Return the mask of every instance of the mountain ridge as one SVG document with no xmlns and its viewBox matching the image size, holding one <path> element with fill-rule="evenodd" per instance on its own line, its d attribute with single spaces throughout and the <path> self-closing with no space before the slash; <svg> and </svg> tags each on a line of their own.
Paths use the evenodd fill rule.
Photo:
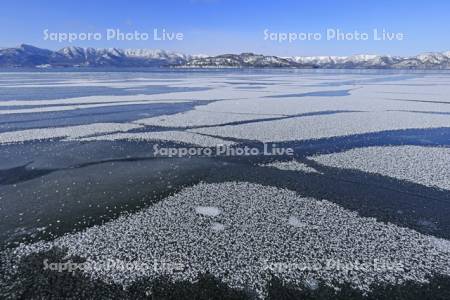
<svg viewBox="0 0 450 300">
<path fill-rule="evenodd" d="M 195 55 L 189 55 L 176 52 L 156 49 L 85 48 L 72 46 L 55 51 L 40 48 L 25 44 L 9 48 L 0 48 L 0 67 L 130 67 L 171 67 L 194 68 L 308 68 L 331 69 L 450 69 L 450 51 L 444 52 L 428 52 L 408 57 L 366 54 L 347 56 L 303 56 L 283 57 L 250 53 L 232 54 L 223 54 L 215 56 Z"/>
</svg>

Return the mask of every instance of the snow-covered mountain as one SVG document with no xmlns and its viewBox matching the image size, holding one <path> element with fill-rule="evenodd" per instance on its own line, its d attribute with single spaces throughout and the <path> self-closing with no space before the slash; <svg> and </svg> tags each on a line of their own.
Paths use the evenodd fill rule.
<svg viewBox="0 0 450 300">
<path fill-rule="evenodd" d="M 27 45 L 20 45 L 19 47 L 13 48 L 0 49 L 0 67 L 30 67 L 42 65 L 59 66 L 89 66 L 93 67 L 100 66 L 133 67 L 144 67 L 182 65 L 186 63 L 191 57 L 183 54 L 161 50 L 137 49 L 123 49 L 113 48 L 101 49 L 74 47 L 66 47 L 56 51 L 46 50 Z"/>
<path fill-rule="evenodd" d="M 426 53 L 411 57 L 405 57 L 382 55 L 365 55 L 343 56 L 307 56 L 285 57 L 267 56 L 245 53 L 238 55 L 222 55 L 211 57 L 192 59 L 185 65 L 192 67 L 224 67 L 228 66 L 239 67 L 280 67 L 303 68 L 343 69 L 450 69 L 450 51 L 442 53 Z"/>
<path fill-rule="evenodd" d="M 240 54 L 228 54 L 211 57 L 200 57 L 189 60 L 186 64 L 187 67 L 295 67 L 296 63 L 290 59 L 273 56 L 269 56 L 259 55 L 251 53 L 244 53 Z"/>
<path fill-rule="evenodd" d="M 292 57 L 291 59 L 301 65 L 312 65 L 317 68 L 388 68 L 403 59 L 399 57 L 386 56 L 372 55 L 355 55 L 353 56 L 327 56 L 305 57 Z"/>
<path fill-rule="evenodd" d="M 403 59 L 395 64 L 393 67 L 398 68 L 406 68 L 429 69 L 450 69 L 450 51 L 440 53 L 436 52 L 423 53 L 413 57 Z"/>
<path fill-rule="evenodd" d="M 12 48 L 6 48 L 0 49 L 0 66 L 34 66 L 38 64 L 47 62 L 49 57 L 51 56 L 53 52 L 49 50 L 42 49 L 28 45 L 23 44 L 18 47 Z"/>
<path fill-rule="evenodd" d="M 50 63 L 71 64 L 75 63 L 81 66 L 118 66 L 137 67 L 142 66 L 146 67 L 153 66 L 167 66 L 184 64 L 190 57 L 183 54 L 161 50 L 141 49 L 126 49 L 110 48 L 102 49 L 71 47 L 66 47 L 56 52 L 53 59 Z"/>
<path fill-rule="evenodd" d="M 441 53 L 437 52 L 425 53 L 411 57 L 405 57 L 382 55 L 327 56 L 305 56 L 287 57 L 267 56 L 253 53 L 229 54 L 214 56 L 199 55 L 195 56 L 161 50 L 139 49 L 125 49 L 111 48 L 101 49 L 74 47 L 68 47 L 55 51 L 43 49 L 24 44 L 13 48 L 0 48 L 0 67 L 69 67 L 78 66 L 83 67 L 87 66 L 92 67 L 175 67 L 198 68 L 238 67 L 245 68 L 249 67 L 260 68 L 320 68 L 329 69 L 333 68 L 342 69 L 346 68 L 353 69 L 376 69 L 380 68 L 391 69 L 450 69 L 450 51 Z"/>
</svg>

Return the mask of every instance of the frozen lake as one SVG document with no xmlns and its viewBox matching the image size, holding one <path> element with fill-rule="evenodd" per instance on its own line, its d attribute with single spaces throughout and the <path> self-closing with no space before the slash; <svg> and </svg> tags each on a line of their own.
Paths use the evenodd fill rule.
<svg viewBox="0 0 450 300">
<path fill-rule="evenodd" d="M 177 261 L 186 267 L 174 275 L 175 279 L 194 281 L 197 273 L 209 272 L 232 287 L 249 289 L 261 296 L 264 292 L 266 268 L 259 263 L 301 263 L 304 258 L 317 263 L 329 259 L 344 261 L 380 259 L 406 263 L 408 271 L 366 271 L 351 276 L 335 270 L 306 272 L 279 270 L 277 276 L 295 284 L 323 282 L 327 284 L 341 278 L 356 289 L 369 290 L 373 283 L 399 284 L 409 280 L 422 283 L 431 274 L 450 275 L 450 171 L 450 72 L 269 70 L 157 70 L 117 72 L 111 70 L 99 72 L 60 71 L 38 72 L 0 72 L 0 248 L 24 256 L 58 247 L 65 247 L 69 253 L 96 263 L 105 258 L 138 261 L 157 259 Z M 224 145 L 231 148 L 248 147 L 263 149 L 266 143 L 293 149 L 294 155 L 158 157 L 153 154 L 154 145 L 176 148 L 193 147 L 203 149 Z M 117 271 L 112 273 L 96 272 L 94 278 L 128 285 L 141 277 L 157 278 L 162 272 L 145 271 L 138 274 Z"/>
</svg>

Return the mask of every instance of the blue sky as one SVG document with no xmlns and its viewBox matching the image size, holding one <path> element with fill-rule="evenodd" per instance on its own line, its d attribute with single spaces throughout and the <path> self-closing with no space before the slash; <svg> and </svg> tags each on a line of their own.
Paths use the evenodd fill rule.
<svg viewBox="0 0 450 300">
<path fill-rule="evenodd" d="M 30 44 L 51 49 L 57 49 L 70 45 L 88 47 L 157 48 L 195 54 L 209 54 L 251 52 L 284 56 L 297 55 L 347 55 L 365 53 L 404 55 L 411 55 L 428 51 L 450 51 L 450 1 L 439 0 L 421 1 L 392 1 L 382 0 L 336 1 L 316 0 L 312 1 L 288 0 L 266 1 L 202 0 L 132 1 L 52 1 L 48 0 L 36 1 L 15 0 L 2 2 L 0 13 L 0 47 L 14 46 L 23 43 Z M 76 32 L 98 32 L 103 33 L 102 40 L 78 41 L 72 43 L 44 40 L 44 29 L 57 33 Z M 322 34 L 322 40 L 283 42 L 264 40 L 264 29 L 270 32 L 309 32 Z M 124 32 L 150 32 L 150 38 L 146 41 L 106 41 L 105 32 L 107 28 L 117 28 Z M 346 41 L 326 40 L 325 33 L 328 28 L 339 29 L 344 32 L 367 32 L 371 34 L 368 41 Z M 373 41 L 372 32 L 374 28 L 403 33 L 405 38 L 401 41 Z M 183 32 L 183 41 L 153 41 L 153 28 L 173 32 Z"/>
</svg>

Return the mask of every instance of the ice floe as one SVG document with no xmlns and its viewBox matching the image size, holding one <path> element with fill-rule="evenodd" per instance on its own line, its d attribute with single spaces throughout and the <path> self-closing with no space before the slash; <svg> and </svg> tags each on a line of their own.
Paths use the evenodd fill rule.
<svg viewBox="0 0 450 300">
<path fill-rule="evenodd" d="M 290 160 L 292 161 L 276 161 L 269 163 L 263 164 L 259 164 L 259 166 L 266 167 L 271 167 L 276 168 L 282 170 L 296 171 L 300 171 L 308 173 L 319 173 L 317 170 L 309 166 L 304 163 L 294 160 Z"/>
<path fill-rule="evenodd" d="M 90 96 L 70 98 L 59 99 L 51 100 L 18 100 L 0 101 L 0 107 L 21 106 L 21 107 L 32 106 L 40 106 L 38 105 L 47 106 L 77 105 L 100 104 L 111 104 L 109 105 L 124 103 L 131 104 L 129 103 L 151 101 L 157 103 L 167 103 L 183 101 L 186 102 L 186 100 L 169 100 L 171 99 L 160 100 L 153 95 L 136 94 L 138 95 L 124 95 L 118 96 L 114 95 L 104 96 Z"/>
<path fill-rule="evenodd" d="M 384 147 L 370 147 L 353 149 L 343 152 L 310 157 L 317 162 L 324 165 L 333 167 L 349 169 L 355 169 L 367 172 L 379 174 L 413 182 L 427 186 L 450 190 L 450 173 L 449 169 L 450 161 L 450 147 L 398 146 L 388 146 Z"/>
<path fill-rule="evenodd" d="M 344 136 L 390 130 L 396 130 L 416 128 L 427 128 L 450 127 L 450 118 L 446 115 L 442 115 L 420 114 L 408 112 L 356 112 L 352 113 L 342 113 L 327 115 L 318 115 L 254 123 L 193 129 L 194 132 L 212 135 L 220 137 L 227 137 L 250 140 L 258 140 L 264 142 L 274 142 L 304 140 L 335 137 L 336 136 Z"/>
<path fill-rule="evenodd" d="M 262 294 L 270 274 L 275 274 L 287 282 L 301 285 L 309 282 L 342 283 L 346 282 L 359 289 L 368 289 L 372 283 L 400 283 L 406 280 L 425 281 L 428 274 L 450 274 L 450 255 L 444 246 L 433 237 L 422 234 L 410 229 L 364 217 L 328 201 L 302 197 L 290 190 L 243 182 L 227 182 L 214 184 L 203 183 L 187 188 L 144 210 L 77 233 L 68 234 L 53 241 L 20 246 L 14 250 L 17 257 L 58 247 L 67 249 L 69 255 L 79 255 L 91 263 L 99 263 L 109 260 L 119 260 L 137 265 L 155 261 L 161 261 L 182 264 L 184 270 L 168 274 L 174 279 L 195 280 L 199 272 L 209 272 L 234 287 L 249 288 Z M 152 278 L 163 274 L 157 268 L 126 269 L 99 269 L 94 271 L 84 270 L 89 276 L 126 285 L 144 276 Z"/>
<path fill-rule="evenodd" d="M 31 108 L 12 109 L 8 109 L 0 110 L 0 115 L 23 114 L 39 113 L 50 112 L 59 112 L 75 110 L 84 109 L 94 108 L 109 107 L 117 106 L 134 105 L 152 104 L 161 103 L 174 103 L 174 101 L 154 101 L 150 102 L 146 101 L 132 101 L 128 102 L 116 102 L 97 104 L 72 105 L 56 106 L 46 106 Z M 189 102 L 187 101 L 176 101 L 176 103 Z"/>
<path fill-rule="evenodd" d="M 85 137 L 92 135 L 126 131 L 143 127 L 140 125 L 135 124 L 111 123 L 96 123 L 92 124 L 75 126 L 59 127 L 42 128 L 22 130 L 0 133 L 0 144 L 16 143 L 20 143 L 29 141 L 49 139 L 58 139 L 62 138 L 71 139 L 75 139 Z"/>
<path fill-rule="evenodd" d="M 139 141 L 170 141 L 174 142 L 205 147 L 215 147 L 219 145 L 231 145 L 235 144 L 234 142 L 204 135 L 199 134 L 188 131 L 156 131 L 154 132 L 130 133 L 117 133 L 104 135 L 100 135 L 93 137 L 81 138 L 77 140 L 82 141 L 114 141 L 118 140 Z"/>
<path fill-rule="evenodd" d="M 168 116 L 161 116 L 137 120 L 134 122 L 140 124 L 153 126 L 172 127 L 191 127 L 213 125 L 217 125 L 235 122 L 251 120 L 264 119 L 280 117 L 280 115 L 270 114 L 235 113 L 231 112 L 224 112 L 206 111 L 200 108 L 198 108 L 193 110 Z"/>
</svg>

